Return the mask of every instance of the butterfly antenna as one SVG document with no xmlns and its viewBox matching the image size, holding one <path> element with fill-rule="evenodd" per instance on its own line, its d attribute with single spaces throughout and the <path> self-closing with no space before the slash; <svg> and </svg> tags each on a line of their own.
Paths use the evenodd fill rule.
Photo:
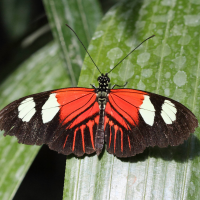
<svg viewBox="0 0 200 200">
<path fill-rule="evenodd" d="M 127 55 L 118 63 L 106 74 L 110 73 L 114 68 L 115 68 L 124 60 L 135 50 L 140 46 L 146 41 L 155 36 L 156 35 L 153 35 L 151 36 L 146 39 L 135 48 Z"/>
<path fill-rule="evenodd" d="M 98 67 L 95 63 L 93 59 L 92 58 L 84 45 L 76 33 L 70 26 L 66 24 L 66 26 L 70 29 L 72 30 L 70 31 L 74 31 L 73 32 L 80 42 L 89 56 L 91 60 L 96 67 L 100 73 L 101 74 L 102 74 Z"/>
</svg>

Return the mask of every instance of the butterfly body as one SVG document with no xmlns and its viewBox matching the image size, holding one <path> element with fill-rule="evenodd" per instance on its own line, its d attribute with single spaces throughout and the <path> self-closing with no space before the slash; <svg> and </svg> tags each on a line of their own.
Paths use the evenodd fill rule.
<svg viewBox="0 0 200 200">
<path fill-rule="evenodd" d="M 101 74 L 101 76 L 99 76 L 97 80 L 98 80 L 99 84 L 99 88 L 96 88 L 97 100 L 97 101 L 99 105 L 99 122 L 98 122 L 96 134 L 95 139 L 95 149 L 98 156 L 101 152 L 103 148 L 104 142 L 104 131 L 105 109 L 108 99 L 107 99 L 109 88 L 108 90 L 108 85 L 110 82 L 110 80 L 107 74 Z"/>
</svg>

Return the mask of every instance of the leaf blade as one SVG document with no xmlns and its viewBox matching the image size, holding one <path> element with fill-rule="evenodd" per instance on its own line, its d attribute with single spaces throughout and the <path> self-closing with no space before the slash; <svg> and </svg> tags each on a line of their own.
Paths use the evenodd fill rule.
<svg viewBox="0 0 200 200">
<path fill-rule="evenodd" d="M 191 109 L 199 119 L 198 106 L 195 102 L 199 95 L 196 87 L 199 83 L 198 73 L 199 71 L 199 50 L 195 54 L 191 54 L 196 47 L 195 43 L 199 43 L 199 37 L 196 35 L 192 41 L 192 36 L 199 28 L 196 23 L 190 35 L 190 41 L 185 36 L 186 31 L 190 32 L 191 28 L 185 19 L 183 14 L 178 11 L 179 6 L 181 3 L 183 11 L 185 9 L 188 15 L 199 10 L 193 3 L 179 0 L 175 2 L 159 1 L 155 2 L 145 1 L 127 1 L 117 5 L 108 12 L 94 34 L 93 39 L 89 47 L 89 51 L 92 57 L 100 69 L 102 73 L 106 72 L 122 59 L 132 48 L 141 42 L 146 38 L 156 33 L 156 37 L 146 42 L 142 47 L 137 50 L 123 62 L 123 66 L 119 67 L 111 72 L 110 76 L 112 83 L 121 85 L 125 82 L 127 76 L 129 82 L 127 87 L 145 90 L 167 96 L 179 101 Z M 199 128 L 192 137 L 182 145 L 175 147 L 169 147 L 165 149 L 153 148 L 148 148 L 143 153 L 127 159 L 118 159 L 104 151 L 99 160 L 96 155 L 90 157 L 86 156 L 81 159 L 70 157 L 67 162 L 66 174 L 65 176 L 71 189 L 70 194 L 66 195 L 66 199 L 71 198 L 117 199 L 198 199 L 199 193 L 196 188 L 198 187 L 199 181 L 195 172 L 199 168 L 198 159 L 198 151 L 199 139 L 195 136 L 199 136 Z M 87 55 L 86 56 L 79 81 L 80 86 L 87 86 L 91 83 L 98 85 L 96 80 L 99 74 L 92 64 Z M 178 23 L 184 22 L 185 28 L 181 26 L 177 28 Z M 185 57 L 188 62 L 183 62 Z M 196 63 L 194 67 L 192 60 Z M 64 192 L 68 192 L 65 187 Z"/>
<path fill-rule="evenodd" d="M 49 19 L 52 29 L 54 36 L 60 46 L 60 48 L 64 65 L 67 69 L 70 75 L 73 86 L 76 86 L 78 81 L 83 60 L 85 55 L 85 51 L 80 43 L 77 39 L 73 32 L 68 29 L 65 24 L 70 25 L 81 39 L 83 43 L 87 48 L 92 34 L 101 18 L 101 13 L 97 1 L 90 1 L 92 0 L 83 1 L 79 0 L 71 1 L 51 0 L 52 1 L 44 0 Z"/>
</svg>

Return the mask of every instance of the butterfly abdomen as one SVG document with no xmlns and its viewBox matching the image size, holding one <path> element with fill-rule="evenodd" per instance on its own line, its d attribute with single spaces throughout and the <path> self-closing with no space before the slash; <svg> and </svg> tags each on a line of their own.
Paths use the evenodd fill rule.
<svg viewBox="0 0 200 200">
<path fill-rule="evenodd" d="M 99 125 L 98 123 L 95 139 L 95 149 L 98 156 L 101 152 L 103 148 L 104 142 L 104 110 L 100 110 Z"/>
<path fill-rule="evenodd" d="M 107 101 L 107 93 L 105 92 L 98 92 L 97 96 L 97 100 L 99 105 L 100 112 L 99 110 L 99 122 L 97 128 L 95 139 L 95 149 L 98 156 L 101 152 L 103 148 L 104 142 L 104 132 L 105 134 L 104 130 L 105 108 Z"/>
</svg>

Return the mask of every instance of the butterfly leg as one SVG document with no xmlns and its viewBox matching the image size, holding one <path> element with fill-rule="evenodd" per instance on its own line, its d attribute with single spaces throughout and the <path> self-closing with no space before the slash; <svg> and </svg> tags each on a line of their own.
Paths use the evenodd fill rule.
<svg viewBox="0 0 200 200">
<path fill-rule="evenodd" d="M 96 88 L 93 84 L 90 84 L 95 90 Z"/>
<path fill-rule="evenodd" d="M 115 86 L 120 87 L 125 87 L 126 86 L 128 82 L 125 83 L 125 84 L 121 86 L 116 84 L 115 83 L 111 89 L 113 89 Z"/>
</svg>

